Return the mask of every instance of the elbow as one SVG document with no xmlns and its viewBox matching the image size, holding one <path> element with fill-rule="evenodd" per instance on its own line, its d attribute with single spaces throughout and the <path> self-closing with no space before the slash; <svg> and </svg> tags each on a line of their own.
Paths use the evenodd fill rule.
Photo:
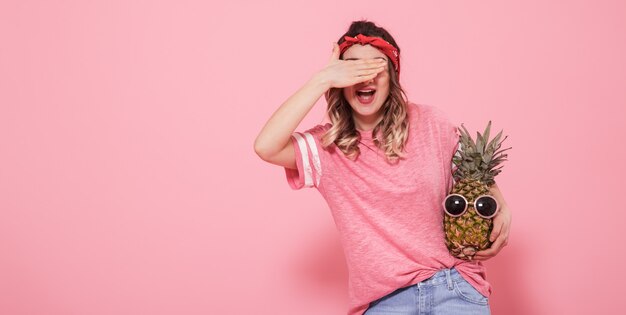
<svg viewBox="0 0 626 315">
<path fill-rule="evenodd" d="M 258 156 L 263 159 L 263 148 L 259 145 L 258 141 L 255 140 L 254 144 L 253 145 L 254 151 L 257 155 Z"/>
<path fill-rule="evenodd" d="M 268 160 L 268 153 L 267 149 L 257 140 L 255 140 L 254 145 L 253 145 L 255 153 L 263 160 L 266 161 Z"/>
</svg>

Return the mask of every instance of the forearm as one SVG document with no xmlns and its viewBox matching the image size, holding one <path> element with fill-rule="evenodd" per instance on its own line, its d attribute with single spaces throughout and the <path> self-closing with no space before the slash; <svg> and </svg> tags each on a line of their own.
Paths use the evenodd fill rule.
<svg viewBox="0 0 626 315">
<path fill-rule="evenodd" d="M 494 182 L 494 184 L 490 186 L 490 192 L 494 197 L 500 205 L 501 208 L 506 206 L 507 205 L 498 186 L 497 187 L 497 183 Z"/>
<path fill-rule="evenodd" d="M 329 88 L 329 84 L 324 79 L 317 75 L 314 75 L 297 91 L 291 96 L 274 112 L 260 132 L 255 141 L 254 147 L 257 154 L 262 155 L 270 156 L 277 153 L 285 147 L 288 143 L 292 134 L 317 101 Z"/>
</svg>

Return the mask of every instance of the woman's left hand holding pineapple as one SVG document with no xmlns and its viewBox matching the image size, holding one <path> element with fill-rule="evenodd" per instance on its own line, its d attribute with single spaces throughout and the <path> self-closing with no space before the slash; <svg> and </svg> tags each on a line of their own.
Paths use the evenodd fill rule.
<svg viewBox="0 0 626 315">
<path fill-rule="evenodd" d="M 508 244 L 508 240 L 511 221 L 511 213 L 496 183 L 494 183 L 490 188 L 491 193 L 501 206 L 493 220 L 493 229 L 490 236 L 490 239 L 493 243 L 490 248 L 478 252 L 474 255 L 473 260 L 479 260 L 483 261 L 491 258 L 498 254 L 502 248 Z"/>
</svg>

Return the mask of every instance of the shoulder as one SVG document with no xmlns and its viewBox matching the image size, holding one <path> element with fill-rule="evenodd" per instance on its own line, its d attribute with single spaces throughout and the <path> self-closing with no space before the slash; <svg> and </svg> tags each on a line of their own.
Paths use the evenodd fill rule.
<svg viewBox="0 0 626 315">
<path fill-rule="evenodd" d="M 318 124 L 305 130 L 301 132 L 295 132 L 296 139 L 304 143 L 305 142 L 317 157 L 318 153 L 322 160 L 326 160 L 325 156 L 333 152 L 334 150 L 334 143 L 330 143 L 329 145 L 325 146 L 323 145 L 322 136 L 332 127 L 332 123 L 326 123 L 324 124 Z"/>
<path fill-rule="evenodd" d="M 428 105 L 423 105 L 432 118 L 437 120 L 440 121 L 450 120 L 450 118 L 449 113 L 440 107 L 434 105 L 426 104 Z"/>
<path fill-rule="evenodd" d="M 421 116 L 419 120 L 427 121 L 433 123 L 437 125 L 446 124 L 451 124 L 450 115 L 444 110 L 434 105 L 430 104 L 420 104 L 409 102 L 407 106 L 408 106 L 409 115 L 416 113 Z"/>
<path fill-rule="evenodd" d="M 303 131 L 299 133 L 302 137 L 310 140 L 311 144 L 315 143 L 321 148 L 329 149 L 322 145 L 322 136 L 333 126 L 330 122 L 322 124 L 318 124 Z"/>
</svg>

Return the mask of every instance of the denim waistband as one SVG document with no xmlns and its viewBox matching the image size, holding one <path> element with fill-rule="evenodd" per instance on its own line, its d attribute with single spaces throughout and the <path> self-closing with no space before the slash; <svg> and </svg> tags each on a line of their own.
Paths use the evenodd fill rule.
<svg viewBox="0 0 626 315">
<path fill-rule="evenodd" d="M 460 274 L 454 267 L 448 268 L 439 270 L 431 277 L 420 282 L 415 285 L 419 287 L 440 285 L 446 283 L 450 286 L 453 279 L 457 280 L 461 280 L 462 276 Z"/>
</svg>

